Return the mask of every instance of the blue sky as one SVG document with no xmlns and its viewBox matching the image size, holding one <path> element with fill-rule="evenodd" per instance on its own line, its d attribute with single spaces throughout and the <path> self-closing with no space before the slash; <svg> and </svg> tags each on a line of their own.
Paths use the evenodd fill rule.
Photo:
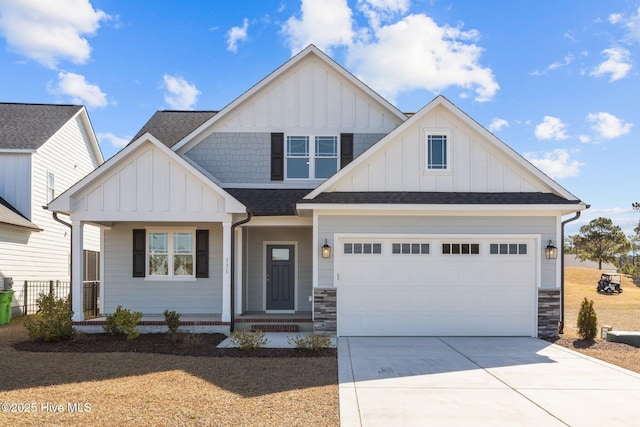
<svg viewBox="0 0 640 427">
<path fill-rule="evenodd" d="M 640 122 L 640 1 L 609 0 L 556 1 L 470 0 L 324 0 L 284 1 L 224 0 L 212 1 L 0 0 L 0 100 L 4 102 L 75 103 L 86 105 L 106 159 L 114 154 L 133 136 L 157 109 L 219 110 L 312 42 L 403 111 L 416 111 L 440 93 L 592 207 L 566 229 L 570 235 L 595 216 L 609 217 L 629 235 L 640 218 L 630 204 L 640 200 L 637 184 Z"/>
</svg>

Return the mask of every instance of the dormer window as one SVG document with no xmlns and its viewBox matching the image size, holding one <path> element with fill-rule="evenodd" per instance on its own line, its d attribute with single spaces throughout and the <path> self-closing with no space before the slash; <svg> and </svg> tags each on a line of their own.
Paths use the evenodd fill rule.
<svg viewBox="0 0 640 427">
<path fill-rule="evenodd" d="M 295 136 L 294 135 L 286 137 L 286 179 L 324 179 L 329 177 L 337 171 L 339 166 L 338 140 L 337 136 Z"/>
</svg>

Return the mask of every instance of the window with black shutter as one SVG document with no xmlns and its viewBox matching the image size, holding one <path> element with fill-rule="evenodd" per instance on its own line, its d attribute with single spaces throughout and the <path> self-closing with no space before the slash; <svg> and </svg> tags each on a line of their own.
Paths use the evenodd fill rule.
<svg viewBox="0 0 640 427">
<path fill-rule="evenodd" d="M 145 261 L 146 239 L 146 231 L 143 229 L 133 229 L 133 277 L 145 277 Z"/>
<path fill-rule="evenodd" d="M 284 133 L 271 133 L 271 181 L 284 181 Z"/>
<path fill-rule="evenodd" d="M 209 278 L 209 230 L 196 230 L 196 278 Z"/>
<path fill-rule="evenodd" d="M 353 134 L 342 133 L 340 136 L 340 168 L 343 168 L 352 161 L 354 156 L 353 149 Z"/>
</svg>

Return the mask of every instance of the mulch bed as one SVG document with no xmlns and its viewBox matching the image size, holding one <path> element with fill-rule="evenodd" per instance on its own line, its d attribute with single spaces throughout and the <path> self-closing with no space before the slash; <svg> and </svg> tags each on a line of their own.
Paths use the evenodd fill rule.
<svg viewBox="0 0 640 427">
<path fill-rule="evenodd" d="M 336 357 L 337 352 L 335 348 L 327 348 L 316 351 L 293 349 L 285 349 L 263 348 L 252 350 L 243 350 L 236 348 L 215 348 L 227 337 L 223 334 L 196 334 L 180 333 L 173 335 L 160 333 L 148 334 L 142 334 L 134 340 L 128 340 L 124 337 L 106 334 L 90 334 L 78 333 L 71 340 L 58 342 L 26 341 L 11 344 L 17 351 L 40 352 L 106 353 L 119 352 L 149 353 L 188 356 L 217 357 L 257 357 L 261 358 L 292 357 Z"/>
</svg>

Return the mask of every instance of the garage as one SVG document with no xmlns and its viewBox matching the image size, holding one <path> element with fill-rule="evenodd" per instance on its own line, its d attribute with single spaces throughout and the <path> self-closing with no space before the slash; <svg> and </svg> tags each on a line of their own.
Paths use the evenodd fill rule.
<svg viewBox="0 0 640 427">
<path fill-rule="evenodd" d="M 339 336 L 535 336 L 537 270 L 539 241 L 531 236 L 507 238 L 498 235 L 463 239 L 457 236 L 417 237 L 341 237 L 337 239 L 335 273 L 337 292 L 337 326 Z"/>
</svg>

